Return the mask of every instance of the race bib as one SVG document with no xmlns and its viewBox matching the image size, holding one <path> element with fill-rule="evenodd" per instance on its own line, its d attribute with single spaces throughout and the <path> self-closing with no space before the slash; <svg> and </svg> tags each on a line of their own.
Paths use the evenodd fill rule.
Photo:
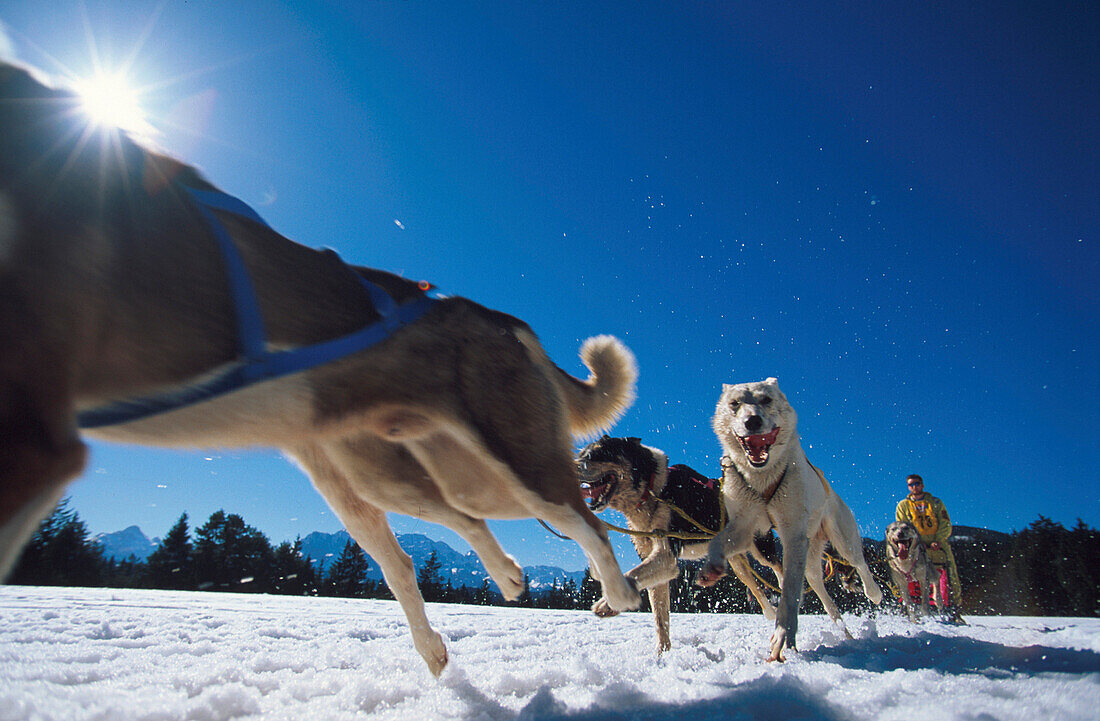
<svg viewBox="0 0 1100 721">
<path fill-rule="evenodd" d="M 931 504 L 927 499 L 915 501 L 909 497 L 908 501 L 912 522 L 921 536 L 934 536 L 938 528 L 938 521 Z"/>
</svg>

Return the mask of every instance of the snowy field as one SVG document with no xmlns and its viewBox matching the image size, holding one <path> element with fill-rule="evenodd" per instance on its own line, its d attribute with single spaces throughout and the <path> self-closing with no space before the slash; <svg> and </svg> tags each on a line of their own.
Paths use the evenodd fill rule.
<svg viewBox="0 0 1100 721">
<path fill-rule="evenodd" d="M 657 660 L 649 614 L 632 614 L 605 620 L 581 613 L 429 604 L 429 617 L 449 642 L 451 665 L 435 680 L 413 650 L 400 610 L 394 602 L 199 593 L 1 586 L 0 591 L 0 720 L 85 719 L 100 721 L 221 721 L 231 719 L 469 719 L 676 720 L 798 719 L 969 720 L 1100 719 L 1100 619 L 974 618 L 964 629 L 929 622 L 918 628 L 895 616 L 847 619 L 856 640 L 845 640 L 823 616 L 803 616 L 799 651 L 784 665 L 763 662 L 770 625 L 762 617 L 741 615 L 673 615 L 673 650 Z"/>
</svg>

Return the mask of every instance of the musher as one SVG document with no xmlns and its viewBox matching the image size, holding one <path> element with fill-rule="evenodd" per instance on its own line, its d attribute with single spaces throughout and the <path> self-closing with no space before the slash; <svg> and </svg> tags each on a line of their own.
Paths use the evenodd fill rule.
<svg viewBox="0 0 1100 721">
<path fill-rule="evenodd" d="M 952 533 L 952 524 L 946 508 L 942 500 L 924 491 L 923 477 L 911 473 L 907 478 L 908 495 L 897 504 L 895 517 L 897 521 L 904 521 L 913 525 L 917 530 L 928 551 L 930 560 L 937 567 L 946 567 L 948 576 L 949 588 L 948 611 L 953 621 L 961 621 L 960 606 L 962 597 L 960 581 L 954 556 L 948 540 Z"/>
</svg>

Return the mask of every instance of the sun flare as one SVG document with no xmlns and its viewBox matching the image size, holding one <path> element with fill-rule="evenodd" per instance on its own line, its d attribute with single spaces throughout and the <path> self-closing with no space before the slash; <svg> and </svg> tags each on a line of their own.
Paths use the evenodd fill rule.
<svg viewBox="0 0 1100 721">
<path fill-rule="evenodd" d="M 115 128 L 133 133 L 144 135 L 152 132 L 152 128 L 140 103 L 140 93 L 131 85 L 123 74 L 97 73 L 94 77 L 74 82 L 74 88 L 80 96 L 82 109 L 92 123 L 102 128 Z"/>
</svg>

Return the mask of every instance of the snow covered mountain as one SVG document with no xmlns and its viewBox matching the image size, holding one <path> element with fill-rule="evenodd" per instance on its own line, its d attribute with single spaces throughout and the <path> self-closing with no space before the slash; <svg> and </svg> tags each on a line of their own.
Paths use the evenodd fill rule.
<svg viewBox="0 0 1100 721">
<path fill-rule="evenodd" d="M 461 554 L 446 543 L 428 538 L 422 534 L 398 534 L 397 539 L 402 548 L 410 555 L 416 568 L 420 569 L 434 551 L 440 564 L 440 575 L 443 583 L 450 581 L 453 587 L 479 587 L 488 576 L 483 565 L 474 552 Z M 310 557 L 317 567 L 328 568 L 338 558 L 351 537 L 345 530 L 334 533 L 313 532 L 302 539 L 302 553 Z M 550 589 L 556 581 L 560 585 L 570 578 L 579 585 L 584 577 L 583 571 L 569 572 L 557 567 L 540 565 L 524 567 L 531 590 Z M 368 575 L 372 580 L 382 580 L 382 575 L 378 564 L 368 556 L 370 564 Z"/>
<path fill-rule="evenodd" d="M 487 577 L 484 567 L 473 551 L 463 555 L 444 542 L 437 541 L 420 534 L 399 534 L 397 538 L 400 545 L 411 557 L 415 567 L 419 570 L 434 551 L 440 564 L 440 574 L 443 584 L 449 581 L 453 587 L 479 588 Z M 138 526 L 130 526 L 124 530 L 96 535 L 92 540 L 102 546 L 105 557 L 116 560 L 126 560 L 132 556 L 142 562 L 160 545 L 160 538 L 149 539 Z M 345 530 L 334 533 L 313 532 L 302 539 L 302 553 L 311 558 L 315 567 L 327 569 L 338 559 L 350 537 Z M 569 572 L 557 567 L 540 565 L 526 567 L 530 588 L 534 591 L 549 589 L 556 583 L 561 586 L 569 578 L 579 585 L 583 578 L 583 571 Z M 368 557 L 370 566 L 367 577 L 378 582 L 383 578 L 378 564 Z"/>
<path fill-rule="evenodd" d="M 110 559 L 122 561 L 128 559 L 132 556 L 140 561 L 144 561 L 160 544 L 160 538 L 149 539 L 138 526 L 133 525 L 123 530 L 111 533 L 101 533 L 93 537 L 93 542 L 98 544 L 103 548 L 104 556 Z"/>
</svg>

